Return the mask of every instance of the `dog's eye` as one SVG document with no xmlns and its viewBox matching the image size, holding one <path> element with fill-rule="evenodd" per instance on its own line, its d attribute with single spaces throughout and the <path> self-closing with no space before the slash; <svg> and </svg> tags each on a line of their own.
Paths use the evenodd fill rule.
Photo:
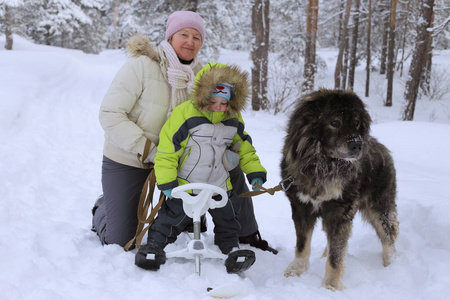
<svg viewBox="0 0 450 300">
<path fill-rule="evenodd" d="M 358 128 L 360 124 L 360 121 L 357 119 L 354 120 L 354 125 Z"/>
<path fill-rule="evenodd" d="M 341 122 L 339 120 L 335 120 L 330 123 L 330 124 L 332 127 L 339 128 L 341 126 Z"/>
</svg>

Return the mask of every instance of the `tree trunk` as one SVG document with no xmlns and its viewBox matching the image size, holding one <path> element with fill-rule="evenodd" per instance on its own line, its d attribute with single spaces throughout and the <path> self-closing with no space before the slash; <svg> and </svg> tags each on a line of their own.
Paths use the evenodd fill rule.
<svg viewBox="0 0 450 300">
<path fill-rule="evenodd" d="M 319 4 L 318 0 L 309 0 L 307 8 L 306 35 L 306 40 L 304 62 L 304 73 L 303 92 L 313 91 L 314 87 L 314 79 L 316 71 L 316 40 L 317 36 L 318 14 Z"/>
<path fill-rule="evenodd" d="M 343 60 L 344 56 L 347 46 L 348 25 L 352 0 L 346 0 L 346 6 L 343 20 L 342 25 L 342 29 L 340 39 L 339 50 L 336 64 L 334 76 L 335 82 L 335 88 L 337 89 L 341 88 L 342 79 L 344 71 L 343 68 Z"/>
<path fill-rule="evenodd" d="M 368 9 L 368 13 L 367 34 L 367 48 L 366 69 L 366 77 L 365 96 L 369 98 L 370 81 L 371 61 L 371 37 L 372 17 L 372 0 L 369 0 Z"/>
<path fill-rule="evenodd" d="M 349 65 L 348 67 L 349 59 L 349 47 L 350 41 L 349 43 L 350 37 L 349 39 L 348 29 L 347 31 L 346 41 L 345 43 L 346 45 L 344 51 L 344 55 L 343 60 L 342 67 L 341 88 L 342 90 L 346 89 L 347 85 L 347 76 Z"/>
<path fill-rule="evenodd" d="M 400 69 L 400 77 L 404 76 L 403 75 L 403 70 L 405 57 L 406 39 L 408 28 L 408 21 L 407 19 L 410 14 L 410 3 L 408 0 L 406 8 L 406 12 L 404 14 L 404 25 L 402 43 L 402 47 L 401 45 L 402 50 L 402 54 L 401 59 L 399 64 L 398 69 Z"/>
<path fill-rule="evenodd" d="M 387 55 L 388 43 L 389 29 L 390 25 L 389 20 L 389 13 L 388 15 L 387 13 L 383 19 L 384 32 L 383 30 L 382 41 L 381 53 L 380 62 L 380 74 L 386 74 L 386 67 Z M 387 4 L 389 0 L 383 0 L 381 3 L 382 9 L 381 7 L 382 14 L 385 9 L 386 11 L 389 6 L 388 4 Z"/>
<path fill-rule="evenodd" d="M 393 80 L 395 65 L 395 57 L 394 53 L 395 47 L 395 36 L 396 20 L 397 0 L 391 0 L 391 11 L 390 20 L 389 41 L 388 56 L 387 85 L 387 94 L 385 104 L 385 106 L 392 107 Z"/>
<path fill-rule="evenodd" d="M 119 0 L 115 0 L 114 5 L 113 19 L 112 26 L 113 30 L 112 37 L 110 40 L 110 45 L 111 49 L 118 49 L 119 47 L 119 30 L 118 26 L 119 20 Z"/>
<path fill-rule="evenodd" d="M 405 104 L 402 116 L 402 120 L 413 120 L 418 91 L 426 63 L 427 57 L 428 42 L 431 36 L 430 32 L 428 32 L 428 28 L 430 28 L 432 19 L 434 0 L 422 0 L 421 5 L 421 19 L 425 21 L 417 23 L 417 36 L 413 56 L 411 62 L 408 79 L 405 88 Z"/>
<path fill-rule="evenodd" d="M 5 12 L 4 13 L 4 20 L 5 34 L 6 40 L 4 48 L 7 50 L 12 50 L 13 46 L 13 38 L 11 26 L 12 27 L 11 21 L 12 23 L 12 18 L 10 8 L 8 5 L 5 5 L 4 8 Z"/>
<path fill-rule="evenodd" d="M 430 81 L 432 68 L 432 64 L 433 42 L 433 36 L 434 32 L 431 31 L 430 34 L 428 41 L 427 50 L 426 54 L 427 56 L 426 64 L 424 68 L 423 78 L 421 81 L 421 88 L 423 92 L 425 95 L 429 95 L 430 91 Z M 429 26 L 431 29 L 434 25 L 434 11 L 432 14 L 431 21 Z"/>
<path fill-rule="evenodd" d="M 252 9 L 252 31 L 254 38 L 254 43 L 252 49 L 251 56 L 253 64 L 252 71 L 252 109 L 256 111 L 261 109 L 265 110 L 268 108 L 267 91 L 268 58 L 269 40 L 269 12 L 270 0 L 255 0 Z"/>
<path fill-rule="evenodd" d="M 358 33 L 359 26 L 360 8 L 360 0 L 355 0 L 355 6 L 354 25 L 352 37 L 352 44 L 350 54 L 350 65 L 348 79 L 348 88 L 352 89 L 353 91 L 354 83 L 355 70 L 357 63 L 357 59 L 356 55 L 357 51 L 357 46 L 359 34 Z"/>
<path fill-rule="evenodd" d="M 185 4 L 184 9 L 187 10 L 195 12 L 197 12 L 198 1 L 196 0 L 185 0 Z"/>
</svg>

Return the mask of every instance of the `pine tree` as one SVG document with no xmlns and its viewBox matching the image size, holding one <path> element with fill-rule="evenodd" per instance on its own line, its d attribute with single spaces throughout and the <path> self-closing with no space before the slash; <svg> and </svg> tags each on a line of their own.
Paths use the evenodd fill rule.
<svg viewBox="0 0 450 300">
<path fill-rule="evenodd" d="M 83 11 L 79 3 L 68 0 L 44 0 L 43 5 L 40 11 L 42 15 L 37 27 L 38 27 L 37 31 L 43 34 L 45 44 L 48 45 L 64 47 L 69 48 L 73 48 L 73 34 L 75 29 L 79 29 L 81 24 L 91 24 L 91 20 Z"/>
</svg>

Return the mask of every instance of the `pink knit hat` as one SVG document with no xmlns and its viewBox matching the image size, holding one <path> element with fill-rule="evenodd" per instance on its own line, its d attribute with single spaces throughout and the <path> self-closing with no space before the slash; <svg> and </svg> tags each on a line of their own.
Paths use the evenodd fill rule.
<svg viewBox="0 0 450 300">
<path fill-rule="evenodd" d="M 201 35 L 202 39 L 202 43 L 204 43 L 205 35 L 205 29 L 204 25 L 203 20 L 200 15 L 194 12 L 190 11 L 174 11 L 168 18 L 165 37 L 167 41 L 175 33 L 180 30 L 184 28 L 193 28 L 197 30 Z"/>
</svg>

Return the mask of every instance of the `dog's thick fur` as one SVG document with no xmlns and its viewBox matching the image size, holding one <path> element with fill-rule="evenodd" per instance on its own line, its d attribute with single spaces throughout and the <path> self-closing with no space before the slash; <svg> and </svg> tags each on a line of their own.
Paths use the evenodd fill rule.
<svg viewBox="0 0 450 300">
<path fill-rule="evenodd" d="M 355 214 L 359 209 L 363 218 L 373 226 L 382 244 L 382 256 L 384 266 L 388 266 L 395 255 L 395 241 L 399 231 L 396 207 L 396 175 L 393 161 L 388 149 L 369 134 L 371 119 L 362 101 L 355 93 L 348 91 L 321 89 L 306 96 L 300 100 L 290 119 L 284 144 L 281 166 L 281 174 L 286 186 L 292 180 L 292 184 L 285 192 L 290 201 L 297 238 L 295 257 L 285 272 L 285 276 L 299 276 L 308 269 L 312 235 L 317 218 L 321 216 L 327 239 L 327 247 L 324 253 L 327 257 L 325 277 L 323 281 L 324 286 L 333 290 L 343 290 L 342 281 L 345 256 Z"/>
</svg>

